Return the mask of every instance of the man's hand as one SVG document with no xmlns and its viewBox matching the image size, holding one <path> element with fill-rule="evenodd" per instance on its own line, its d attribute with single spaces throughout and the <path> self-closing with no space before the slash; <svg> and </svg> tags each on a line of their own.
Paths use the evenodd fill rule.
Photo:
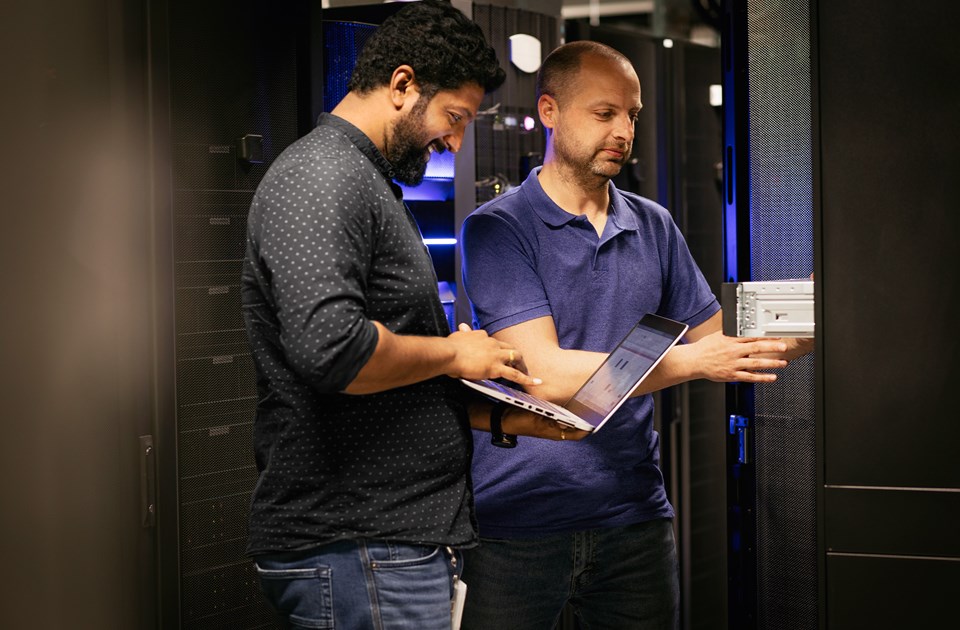
<svg viewBox="0 0 960 630">
<path fill-rule="evenodd" d="M 471 330 L 467 324 L 460 324 L 458 331 L 451 334 L 446 338 L 454 345 L 455 353 L 447 373 L 450 377 L 473 379 L 489 379 L 504 378 L 524 386 L 539 385 L 542 381 L 527 374 L 521 353 L 510 344 L 490 337 L 484 330 Z"/>
<path fill-rule="evenodd" d="M 378 333 L 377 345 L 373 354 L 354 379 L 343 391 L 350 394 L 370 394 L 408 385 L 443 375 L 459 378 L 478 379 L 503 377 L 525 386 L 538 385 L 541 381 L 528 375 L 521 353 L 513 345 L 489 337 L 485 331 L 472 331 L 466 324 L 461 325 L 460 330 L 446 337 L 405 335 L 394 334 L 380 322 L 371 321 Z"/>
<path fill-rule="evenodd" d="M 787 344 L 781 339 L 738 338 L 725 336 L 720 332 L 714 332 L 693 343 L 677 346 L 671 350 L 671 354 L 676 353 L 675 358 L 681 359 L 687 364 L 689 372 L 696 378 L 703 378 L 717 382 L 742 382 L 755 383 L 772 382 L 776 380 L 776 375 L 762 371 L 786 367 L 788 361 L 780 357 L 787 349 Z M 771 356 L 757 356 L 766 353 Z"/>
<path fill-rule="evenodd" d="M 779 339 L 786 344 L 786 350 L 781 353 L 771 354 L 767 353 L 765 354 L 753 355 L 757 358 L 778 358 L 790 361 L 810 353 L 815 349 L 815 337 L 797 337 L 795 338 L 785 338 Z M 812 272 L 809 279 L 814 280 L 814 275 Z"/>
<path fill-rule="evenodd" d="M 516 406 L 511 405 L 504 410 L 501 420 L 501 427 L 504 433 L 515 435 L 522 435 L 557 441 L 578 441 L 589 435 L 589 432 L 573 428 Z M 470 411 L 470 422 L 473 429 L 490 432 L 490 414 L 491 406 L 485 402 L 472 404 Z"/>
<path fill-rule="evenodd" d="M 785 338 L 779 339 L 786 344 L 786 350 L 781 353 L 770 353 L 754 355 L 755 358 L 777 358 L 790 361 L 810 353 L 815 349 L 815 338 L 797 337 L 795 338 Z"/>
</svg>

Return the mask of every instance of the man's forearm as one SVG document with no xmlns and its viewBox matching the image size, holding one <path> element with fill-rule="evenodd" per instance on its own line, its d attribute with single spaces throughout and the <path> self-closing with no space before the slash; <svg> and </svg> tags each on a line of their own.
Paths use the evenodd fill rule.
<svg viewBox="0 0 960 630">
<path fill-rule="evenodd" d="M 378 322 L 373 322 L 378 331 L 377 345 L 371 357 L 344 391 L 349 394 L 371 394 L 416 383 L 447 373 L 456 355 L 456 348 L 447 338 L 417 336 L 397 335 L 391 332 Z"/>
<path fill-rule="evenodd" d="M 378 332 L 377 344 L 371 357 L 344 391 L 351 394 L 370 394 L 408 385 L 442 375 L 458 378 L 477 379 L 506 378 L 524 386 L 538 384 L 540 380 L 519 369 L 524 365 L 522 353 L 510 345 L 490 337 L 483 330 L 472 330 L 464 323 L 448 337 L 435 337 L 396 335 L 377 322 L 372 322 Z"/>
<path fill-rule="evenodd" d="M 655 392 L 669 387 L 700 378 L 701 374 L 695 370 L 695 363 L 692 359 L 690 344 L 679 344 L 670 349 L 653 371 L 634 392 L 632 396 L 639 396 Z"/>
<path fill-rule="evenodd" d="M 559 404 L 567 402 L 607 357 L 603 353 L 555 348 L 542 352 L 539 356 L 528 359 L 528 366 L 532 372 L 542 377 L 542 385 L 525 388 L 528 392 L 543 399 Z"/>
<path fill-rule="evenodd" d="M 543 376 L 543 385 L 537 388 L 527 388 L 531 393 L 556 403 L 563 403 L 570 399 L 608 356 L 598 352 L 557 349 L 546 364 L 551 368 L 539 367 L 537 373 Z M 700 377 L 692 368 L 693 363 L 689 359 L 687 350 L 682 346 L 676 346 L 670 350 L 661 362 L 632 395 L 638 396 L 647 394 Z"/>
</svg>

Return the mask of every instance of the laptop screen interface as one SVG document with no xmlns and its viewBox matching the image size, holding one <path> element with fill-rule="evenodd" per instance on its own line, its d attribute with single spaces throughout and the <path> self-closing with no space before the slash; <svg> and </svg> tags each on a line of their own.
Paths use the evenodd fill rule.
<svg viewBox="0 0 960 630">
<path fill-rule="evenodd" d="M 635 386 L 674 342 L 676 337 L 640 324 L 634 328 L 628 336 L 580 389 L 565 407 L 595 426 L 601 422 Z"/>
</svg>

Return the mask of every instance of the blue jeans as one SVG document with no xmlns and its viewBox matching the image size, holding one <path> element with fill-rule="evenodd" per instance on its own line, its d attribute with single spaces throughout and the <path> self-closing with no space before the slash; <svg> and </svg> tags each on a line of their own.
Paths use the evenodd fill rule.
<svg viewBox="0 0 960 630">
<path fill-rule="evenodd" d="M 453 575 L 462 567 L 459 552 L 453 551 L 454 557 L 443 547 L 365 540 L 350 540 L 328 544 L 305 551 L 256 556 L 255 563 L 262 589 L 268 600 L 292 628 L 334 628 L 341 630 L 450 630 Z"/>
<path fill-rule="evenodd" d="M 599 529 L 540 538 L 506 540 L 481 538 L 481 546 L 464 552 L 463 580 L 468 588 L 462 630 L 551 630 L 558 620 L 565 604 L 570 602 L 582 630 L 675 630 L 679 625 L 679 589 L 676 547 L 671 519 L 659 519 L 620 528 Z"/>
</svg>

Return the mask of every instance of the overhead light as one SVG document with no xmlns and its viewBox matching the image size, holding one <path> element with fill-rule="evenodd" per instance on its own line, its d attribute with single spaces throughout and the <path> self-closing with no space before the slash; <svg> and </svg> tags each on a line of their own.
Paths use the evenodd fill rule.
<svg viewBox="0 0 960 630">
<path fill-rule="evenodd" d="M 709 102 L 712 107 L 721 107 L 723 103 L 723 90 L 721 84 L 711 84 L 709 87 Z"/>
<path fill-rule="evenodd" d="M 541 64 L 541 44 L 540 40 L 530 35 L 524 34 L 514 34 L 509 37 L 510 59 L 513 64 L 522 71 L 528 73 L 533 73 L 537 71 Z"/>
<path fill-rule="evenodd" d="M 561 7 L 561 16 L 565 19 L 574 19 L 590 17 L 594 14 L 598 16 L 605 16 L 648 14 L 653 13 L 655 0 L 626 0 L 624 1 L 589 2 L 570 4 Z"/>
</svg>

